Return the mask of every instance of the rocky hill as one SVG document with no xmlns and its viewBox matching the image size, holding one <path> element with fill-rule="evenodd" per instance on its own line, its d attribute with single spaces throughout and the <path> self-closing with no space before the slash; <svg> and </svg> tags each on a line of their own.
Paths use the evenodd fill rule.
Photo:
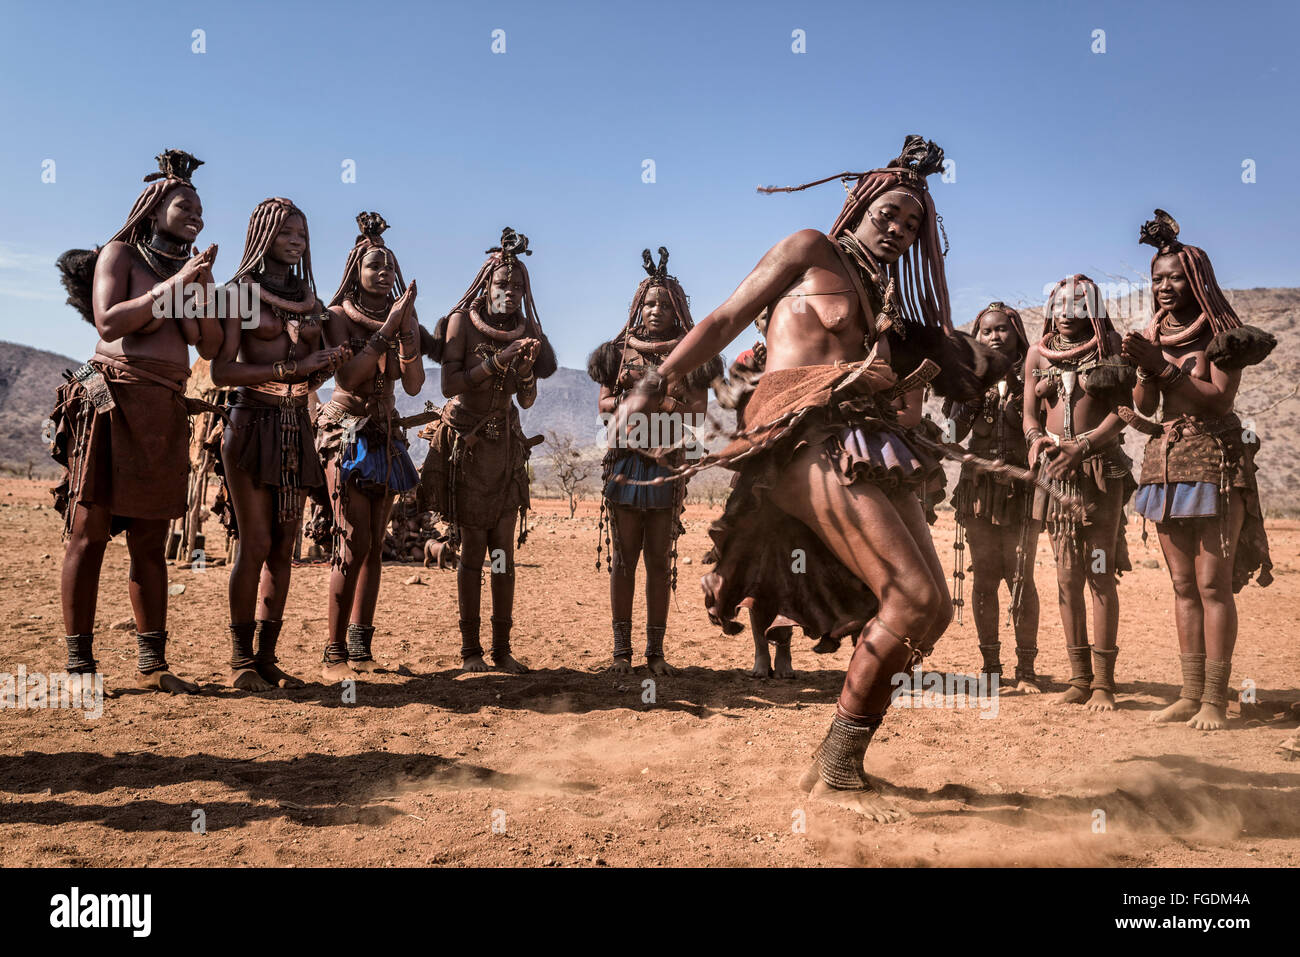
<svg viewBox="0 0 1300 957">
<path fill-rule="evenodd" d="M 49 457 L 46 443 L 42 436 L 42 424 L 52 412 L 57 387 L 62 383 L 62 370 L 78 368 L 83 363 L 61 355 L 8 342 L 0 342 L 0 467 L 26 475 L 30 467 L 34 475 L 51 475 L 58 469 Z"/>
</svg>

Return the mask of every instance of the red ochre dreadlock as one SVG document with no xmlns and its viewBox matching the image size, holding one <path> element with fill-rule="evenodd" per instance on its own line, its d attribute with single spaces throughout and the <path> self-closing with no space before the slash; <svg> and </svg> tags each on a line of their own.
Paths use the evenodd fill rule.
<svg viewBox="0 0 1300 957">
<path fill-rule="evenodd" d="M 1084 274 L 1076 274 L 1059 280 L 1049 293 L 1046 302 L 1042 334 L 1044 339 L 1056 332 L 1052 316 L 1056 299 L 1064 293 L 1066 313 L 1073 318 L 1078 289 L 1082 288 L 1084 295 L 1083 315 L 1088 318 L 1097 341 L 1098 356 L 1105 358 L 1115 355 L 1111 341 L 1111 334 L 1116 332 L 1107 311 L 1101 291 L 1097 284 Z"/>
<path fill-rule="evenodd" d="M 1276 345 L 1276 339 L 1264 330 L 1243 324 L 1227 300 L 1218 283 L 1208 255 L 1199 247 L 1183 244 L 1177 240 L 1180 228 L 1176 220 L 1164 210 L 1155 209 L 1153 219 L 1144 223 L 1139 232 L 1139 243 L 1154 246 L 1157 251 L 1151 261 L 1151 268 L 1162 256 L 1176 255 L 1201 312 L 1207 319 L 1215 338 L 1207 350 L 1207 358 L 1224 370 L 1237 369 L 1263 361 Z M 1153 301 L 1153 319 L 1144 334 L 1149 339 L 1156 342 L 1160 323 L 1166 314 Z"/>
<path fill-rule="evenodd" d="M 858 173 L 846 172 L 794 187 L 758 187 L 764 193 L 798 191 L 837 179 L 845 183 L 857 179 L 828 234 L 833 239 L 856 228 L 872 202 L 891 190 L 902 189 L 915 196 L 922 206 L 924 219 L 916 241 L 887 271 L 900 294 L 900 310 L 904 320 L 952 331 L 951 314 L 944 264 L 948 246 L 945 234 L 941 245 L 941 221 L 926 183 L 927 176 L 943 169 L 944 151 L 933 142 L 913 133 L 906 137 L 902 152 L 884 168 Z"/>
<path fill-rule="evenodd" d="M 278 196 L 261 201 L 251 214 L 247 232 L 243 257 L 230 282 L 235 283 L 262 270 L 264 257 L 287 219 L 296 214 L 303 218 L 305 246 L 302 258 L 291 270 L 292 275 L 305 282 L 310 293 L 315 296 L 316 289 L 311 267 L 310 241 L 306 215 L 290 200 Z"/>
<path fill-rule="evenodd" d="M 488 257 L 480 268 L 473 281 L 451 310 L 438 321 L 428 355 L 441 364 L 444 353 L 450 317 L 457 312 L 467 313 L 472 308 L 481 312 L 491 278 L 499 267 L 522 270 L 524 288 L 523 313 L 526 325 L 525 335 L 538 339 L 541 345 L 533 371 L 538 378 L 546 378 L 554 374 L 558 367 L 554 351 L 540 324 L 531 288 L 529 273 L 521 257 L 532 253 L 525 235 L 505 226 L 501 235 L 501 245 L 487 250 Z"/>
<path fill-rule="evenodd" d="M 203 162 L 184 150 L 168 149 L 155 156 L 159 169 L 142 178 L 149 185 L 139 194 L 124 224 L 109 240 L 134 244 L 149 239 L 152 229 L 151 216 L 167 196 L 175 189 L 181 186 L 193 187 L 191 180 L 193 173 Z M 61 281 L 68 293 L 67 303 L 77 309 L 88 322 L 94 324 L 93 308 L 91 294 L 94 270 L 101 248 L 97 246 L 92 250 L 72 249 L 62 254 L 55 263 L 61 274 Z"/>
</svg>

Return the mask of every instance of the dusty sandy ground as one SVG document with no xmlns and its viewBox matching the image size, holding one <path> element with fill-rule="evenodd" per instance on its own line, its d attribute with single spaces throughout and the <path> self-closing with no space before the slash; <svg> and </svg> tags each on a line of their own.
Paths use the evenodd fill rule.
<svg viewBox="0 0 1300 957">
<path fill-rule="evenodd" d="M 1153 540 L 1147 549 L 1129 527 L 1136 572 L 1121 582 L 1120 711 L 1095 715 L 1039 697 L 1003 695 L 995 718 L 973 708 L 894 710 L 870 750 L 867 770 L 888 782 L 912 818 L 884 827 L 806 797 L 794 786 L 830 718 L 850 647 L 820 658 L 796 640 L 797 681 L 753 680 L 749 634 L 727 639 L 707 623 L 696 583 L 710 509 L 689 510 L 680 588 L 670 620 L 668 652 L 683 674 L 658 680 L 654 703 L 643 702 L 643 668 L 631 680 L 602 673 L 610 643 L 605 573 L 594 568 L 595 509 L 587 502 L 572 522 L 559 503 L 542 502 L 518 571 L 516 652 L 536 669 L 529 676 L 459 675 L 454 572 L 388 565 L 377 619 L 376 654 L 396 670 L 358 683 L 353 704 L 334 686 L 253 696 L 228 688 L 225 569 L 173 570 L 169 659 L 205 689 L 192 699 L 130 693 L 106 700 L 102 717 L 88 721 L 78 710 L 0 710 L 0 837 L 6 865 L 825 865 L 1295 865 L 1300 851 L 1300 767 L 1273 752 L 1296 725 L 1288 710 L 1300 686 L 1300 525 L 1282 522 L 1270 528 L 1278 581 L 1267 591 L 1252 585 L 1239 599 L 1242 623 L 1233 679 L 1254 681 L 1259 704 L 1233 704 L 1229 730 L 1213 734 L 1147 723 L 1148 714 L 1176 694 L 1179 678 L 1168 578 Z M 56 671 L 64 661 L 58 592 L 60 523 L 42 482 L 0 481 L 0 671 Z M 134 659 L 123 544 L 110 545 L 100 598 L 97 651 L 110 691 L 130 680 Z M 297 567 L 279 654 L 288 670 L 312 679 L 324 635 L 325 566 Z M 972 673 L 980 661 L 970 620 L 944 636 L 930 667 Z M 1038 670 L 1059 677 L 1067 670 L 1058 615 L 1045 605 Z M 1054 575 L 1044 536 L 1036 573 L 1046 596 Z M 951 513 L 935 531 L 946 565 L 951 561 Z"/>
</svg>

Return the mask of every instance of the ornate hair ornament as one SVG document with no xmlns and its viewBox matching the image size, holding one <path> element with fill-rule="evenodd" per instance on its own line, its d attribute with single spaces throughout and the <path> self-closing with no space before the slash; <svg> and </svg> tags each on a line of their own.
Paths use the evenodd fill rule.
<svg viewBox="0 0 1300 957">
<path fill-rule="evenodd" d="M 505 227 L 502 232 L 499 246 L 490 248 L 485 252 L 489 254 L 500 253 L 502 262 L 517 261 L 520 255 L 531 255 L 532 251 L 528 247 L 528 237 L 522 233 L 518 233 L 509 227 Z"/>
<path fill-rule="evenodd" d="M 1153 211 L 1155 218 L 1144 223 L 1140 229 L 1139 243 L 1154 246 L 1162 255 L 1177 252 L 1184 247 L 1177 239 L 1180 229 L 1176 220 L 1165 211 L 1157 208 Z"/>
<path fill-rule="evenodd" d="M 667 264 L 669 256 L 668 250 L 663 246 L 658 247 L 659 259 L 657 267 L 649 249 L 643 250 L 643 267 L 648 276 L 653 280 L 656 285 L 664 283 L 668 279 Z"/>
<path fill-rule="evenodd" d="M 145 183 L 160 179 L 177 179 L 185 183 L 190 184 L 192 173 L 204 162 L 185 151 L 176 149 L 168 149 L 156 156 L 160 172 L 151 173 L 142 178 Z"/>
<path fill-rule="evenodd" d="M 934 141 L 925 139 L 917 134 L 908 134 L 901 153 L 887 165 L 886 169 L 896 171 L 900 177 L 910 185 L 922 189 L 927 189 L 926 177 L 943 170 L 944 152 Z"/>
<path fill-rule="evenodd" d="M 385 246 L 381 234 L 390 227 L 378 212 L 362 212 L 355 218 L 360 232 L 358 242 L 364 239 L 374 246 Z"/>
</svg>

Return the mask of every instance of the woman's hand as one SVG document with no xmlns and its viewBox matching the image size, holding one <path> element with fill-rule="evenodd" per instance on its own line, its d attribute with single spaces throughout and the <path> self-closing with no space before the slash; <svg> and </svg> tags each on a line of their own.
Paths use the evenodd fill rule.
<svg viewBox="0 0 1300 957">
<path fill-rule="evenodd" d="M 622 392 L 627 392 L 631 390 L 639 380 L 641 376 L 641 371 L 631 366 L 627 366 L 622 369 L 617 380 L 616 385 L 617 389 Z"/>
<path fill-rule="evenodd" d="M 351 347 L 345 344 L 332 348 L 321 349 L 315 352 L 297 365 L 297 373 L 310 375 L 322 371 L 327 371 L 331 374 L 348 361 L 352 356 Z"/>
<path fill-rule="evenodd" d="M 1147 372 L 1156 374 L 1162 371 L 1168 363 L 1161 348 L 1144 337 L 1136 333 L 1129 333 L 1122 340 L 1122 355 Z"/>
<path fill-rule="evenodd" d="M 1067 478 L 1075 472 L 1081 464 L 1083 459 L 1083 450 L 1078 444 L 1072 441 L 1066 441 L 1059 449 L 1056 454 L 1051 456 L 1047 461 L 1045 471 L 1048 477 L 1059 481 Z"/>
<path fill-rule="evenodd" d="M 196 282 L 207 284 L 213 283 L 212 270 L 218 249 L 217 244 L 212 244 L 186 262 L 176 274 L 173 281 L 183 286 Z"/>
<path fill-rule="evenodd" d="M 520 343 L 519 358 L 514 369 L 519 376 L 526 377 L 531 373 L 540 349 L 540 341 L 533 338 L 526 338 L 516 341 Z"/>
<path fill-rule="evenodd" d="M 1029 467 L 1033 469 L 1041 456 L 1045 456 L 1045 460 L 1050 457 L 1051 450 L 1055 450 L 1056 446 L 1051 438 L 1044 435 L 1035 440 L 1030 447 L 1028 451 L 1028 459 Z"/>
<path fill-rule="evenodd" d="M 413 309 L 414 302 L 417 294 L 416 281 L 412 280 L 403 293 L 392 305 L 387 318 L 381 330 L 389 338 L 395 338 L 398 332 L 404 328 Z"/>
</svg>

